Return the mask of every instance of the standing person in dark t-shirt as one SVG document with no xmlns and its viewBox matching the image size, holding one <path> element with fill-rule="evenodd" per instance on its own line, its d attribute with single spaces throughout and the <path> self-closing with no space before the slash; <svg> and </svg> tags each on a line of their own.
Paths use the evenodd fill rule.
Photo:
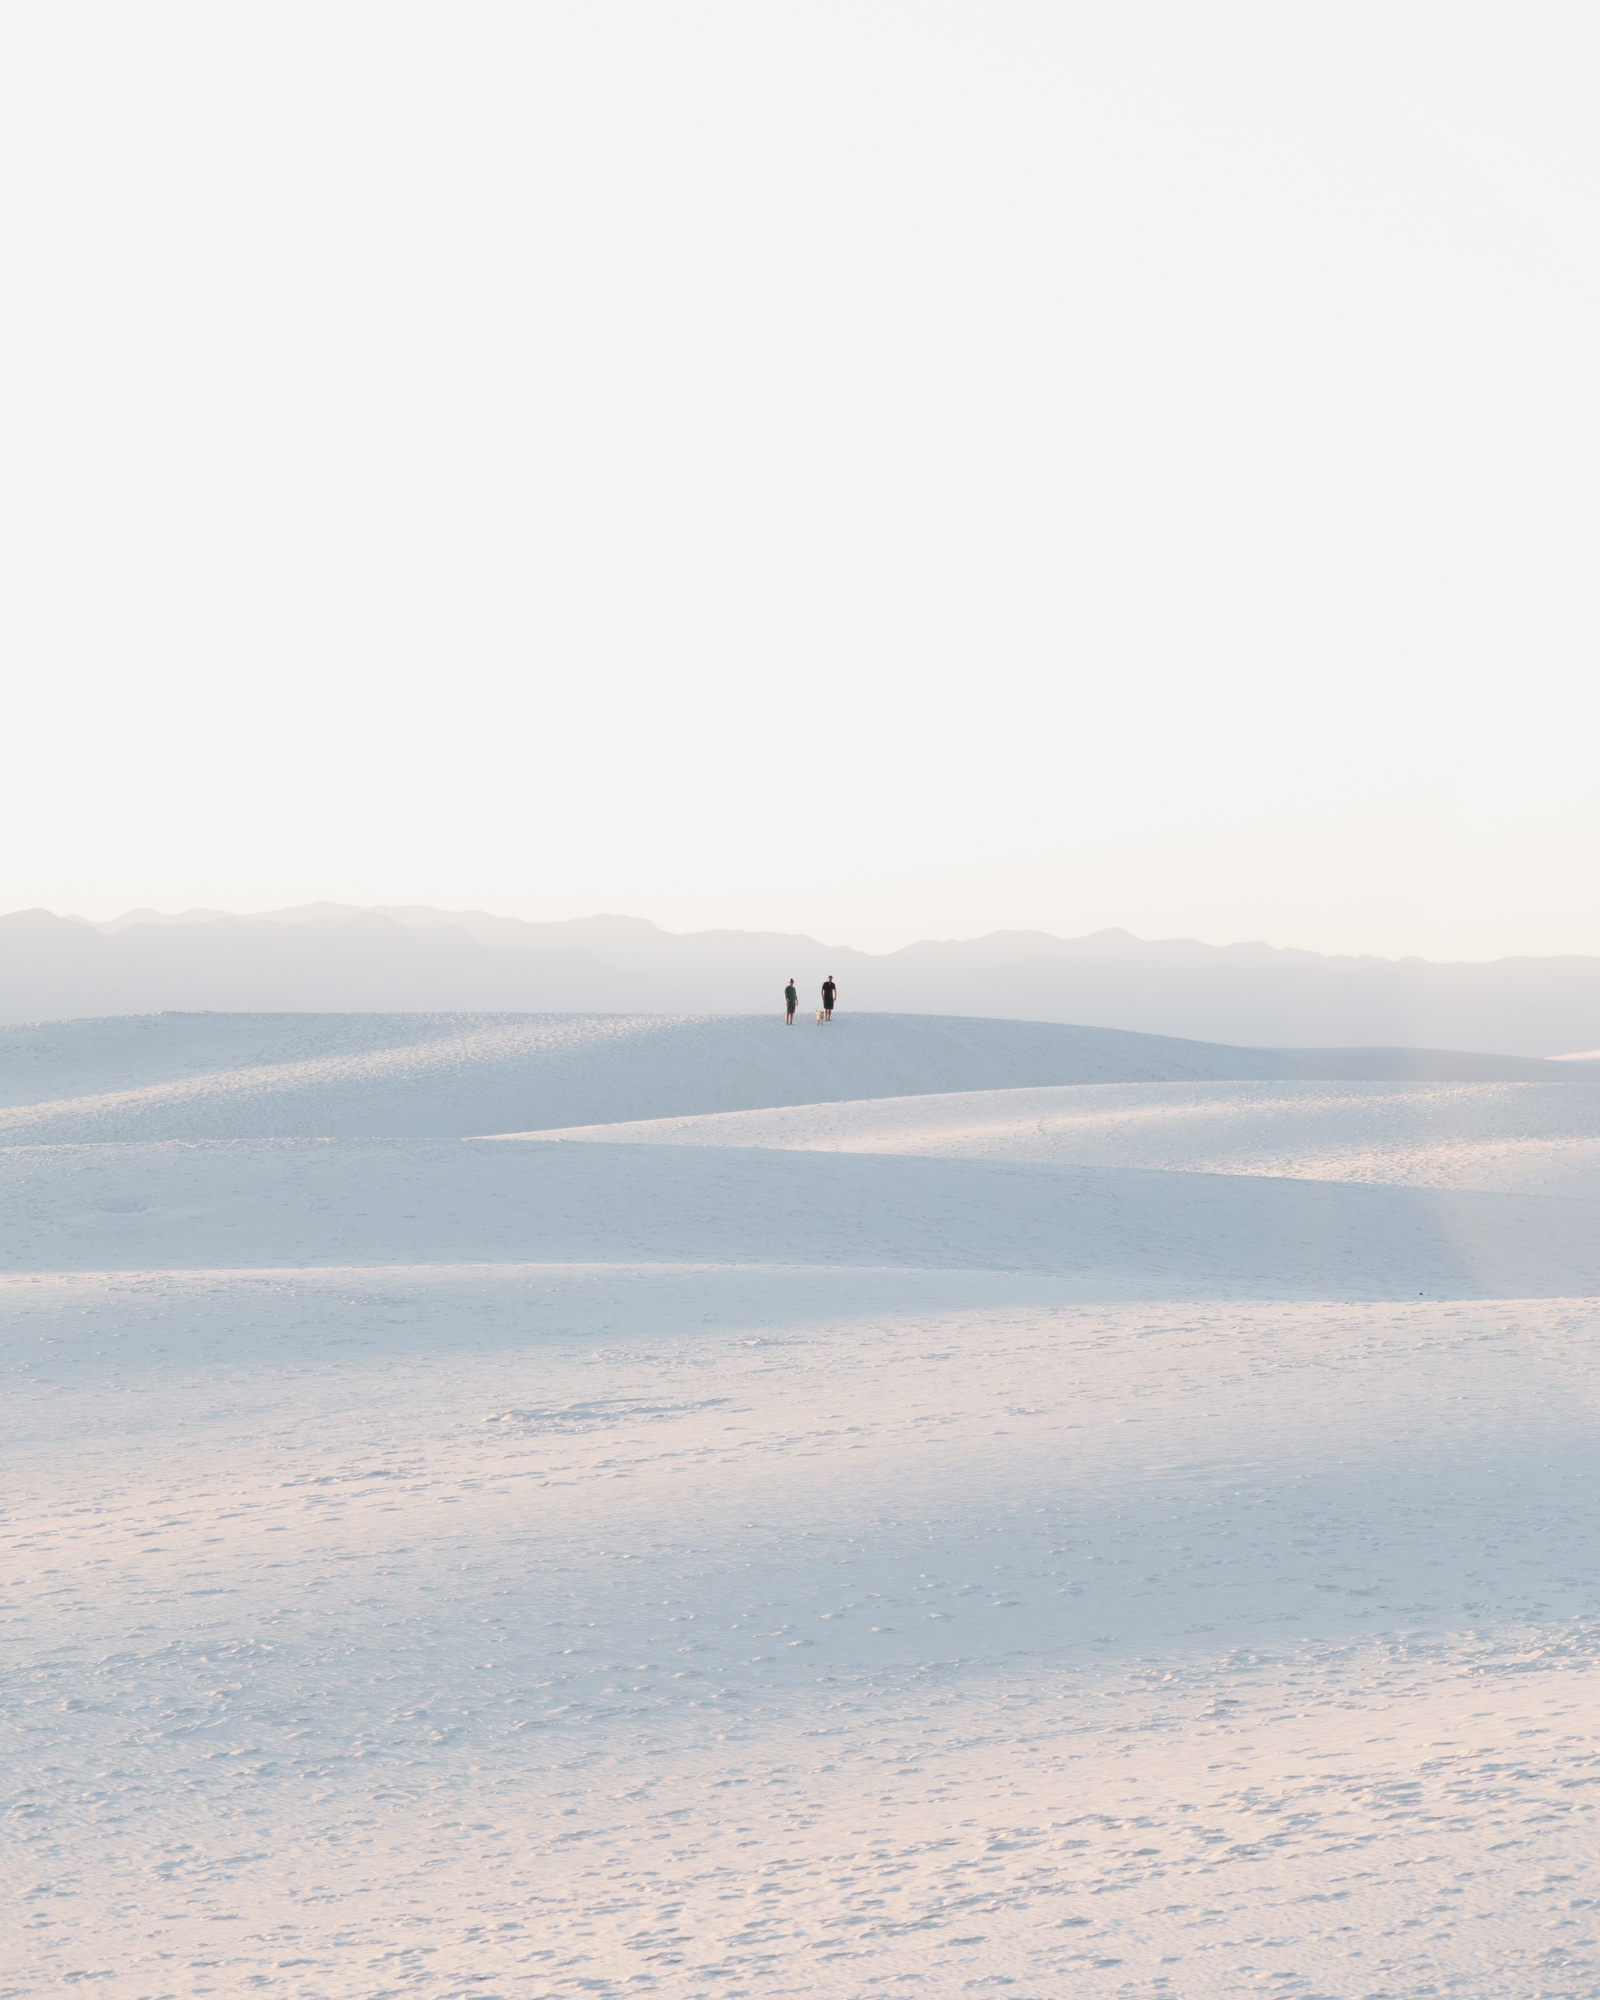
<svg viewBox="0 0 1600 2000">
<path fill-rule="evenodd" d="M 830 1020 L 835 1002 L 837 991 L 836 984 L 830 974 L 825 980 L 821 989 L 821 994 L 824 1012 L 823 1016 L 824 1020 Z"/>
<path fill-rule="evenodd" d="M 786 1025 L 792 1025 L 798 1001 L 798 991 L 792 974 L 784 992 L 786 1007 Z"/>
</svg>

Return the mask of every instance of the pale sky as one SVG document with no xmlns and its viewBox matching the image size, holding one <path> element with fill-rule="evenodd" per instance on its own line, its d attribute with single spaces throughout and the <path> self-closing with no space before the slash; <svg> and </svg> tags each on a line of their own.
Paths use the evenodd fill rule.
<svg viewBox="0 0 1600 2000">
<path fill-rule="evenodd" d="M 5 675 L 0 904 L 74 911 L 416 901 L 545 919 L 616 910 L 690 927 L 796 928 L 869 950 L 1014 926 L 1473 958 L 1600 948 L 1600 693 L 1600 17 L 1590 5 L 928 5 L 95 5 L 17 0 L 0 15 L 0 562 Z"/>
</svg>

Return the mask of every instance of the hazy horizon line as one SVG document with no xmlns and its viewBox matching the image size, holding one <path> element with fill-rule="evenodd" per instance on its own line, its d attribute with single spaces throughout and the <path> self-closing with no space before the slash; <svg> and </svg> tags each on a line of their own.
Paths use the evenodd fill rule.
<svg viewBox="0 0 1600 2000">
<path fill-rule="evenodd" d="M 1498 953 L 1484 958 L 1430 958 L 1419 952 L 1340 951 L 1299 944 L 1280 944 L 1261 937 L 1217 941 L 1180 933 L 1147 937 L 1116 923 L 1077 933 L 1050 930 L 1042 926 L 1005 926 L 967 936 L 921 936 L 878 951 L 796 930 L 721 924 L 673 931 L 653 918 L 619 910 L 599 910 L 564 918 L 525 917 L 477 907 L 452 908 L 420 902 L 358 904 L 323 899 L 263 910 L 233 910 L 198 904 L 179 911 L 164 911 L 152 905 L 136 905 L 105 919 L 35 903 L 0 912 L 0 920 L 39 914 L 112 934 L 142 921 L 166 928 L 210 922 L 309 923 L 366 915 L 392 918 L 408 911 L 449 920 L 481 918 L 493 922 L 547 929 L 611 922 L 648 927 L 663 938 L 688 939 L 723 936 L 793 940 L 872 958 L 889 958 L 921 946 L 954 946 L 979 944 L 1006 937 L 1047 939 L 1053 943 L 1071 945 L 1115 938 L 1150 947 L 1185 945 L 1216 951 L 1255 950 L 1328 959 L 1368 960 L 1383 964 L 1490 965 L 1521 960 L 1591 959 L 1600 954 L 1568 951 Z"/>
</svg>

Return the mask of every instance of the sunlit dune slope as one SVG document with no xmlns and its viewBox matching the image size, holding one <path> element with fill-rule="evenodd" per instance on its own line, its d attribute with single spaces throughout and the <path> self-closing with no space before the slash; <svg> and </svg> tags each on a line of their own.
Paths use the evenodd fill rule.
<svg viewBox="0 0 1600 2000">
<path fill-rule="evenodd" d="M 916 1015 L 865 1015 L 785 1029 L 777 1016 L 173 1015 L 55 1023 L 0 1032 L 0 1145 L 143 1140 L 458 1136 L 894 1096 L 1071 1084 L 1318 1078 L 1582 1079 L 1582 1067 L 1503 1057 L 1418 1050 L 1251 1050 L 1094 1028 Z"/>
<path fill-rule="evenodd" d="M 1272 1177 L 1583 1197 L 1600 1184 L 1600 1087 L 1556 1083 L 1224 1082 L 1185 1084 L 1097 1085 L 988 1091 L 767 1109 L 540 1133 L 538 1138 L 656 1146 L 715 1147 Z"/>
</svg>

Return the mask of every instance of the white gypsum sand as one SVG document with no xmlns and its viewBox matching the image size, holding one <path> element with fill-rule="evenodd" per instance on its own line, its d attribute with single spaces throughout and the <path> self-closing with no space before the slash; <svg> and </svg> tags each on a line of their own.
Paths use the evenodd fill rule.
<svg viewBox="0 0 1600 2000">
<path fill-rule="evenodd" d="M 6 1395 L 6 1949 L 0 1996 L 89 1984 L 106 1994 L 928 1994 L 1593 1992 L 1600 1731 L 1594 1560 L 1600 1093 L 1594 1083 L 1208 1079 L 1198 1051 L 1185 1078 L 1042 1083 L 1011 1022 L 901 1048 L 845 1019 L 804 1037 L 771 1023 L 472 1025 L 171 1017 L 11 1032 L 0 1231 Z M 584 1120 L 491 1141 L 527 1104 L 582 1106 Z M 798 1102 L 818 1074 L 856 1098 Z"/>
</svg>

